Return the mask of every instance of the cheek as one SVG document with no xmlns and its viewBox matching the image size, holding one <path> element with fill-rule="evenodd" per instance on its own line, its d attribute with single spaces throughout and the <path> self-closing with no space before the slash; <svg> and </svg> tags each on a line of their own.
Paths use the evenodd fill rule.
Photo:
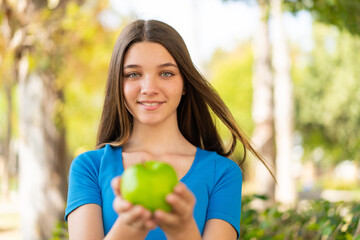
<svg viewBox="0 0 360 240">
<path fill-rule="evenodd" d="M 181 98 L 182 95 L 184 90 L 184 86 L 182 80 L 180 83 L 180 81 L 175 84 L 171 84 L 173 85 L 169 86 L 168 91 L 171 92 L 172 96 L 177 96 Z"/>
<path fill-rule="evenodd" d="M 124 97 L 125 99 L 124 104 L 126 108 L 130 114 L 132 117 L 133 115 L 132 108 L 131 106 L 132 100 L 134 97 L 134 88 L 130 85 L 132 84 L 125 84 L 124 82 L 123 89 Z"/>
<path fill-rule="evenodd" d="M 135 86 L 132 84 L 128 83 L 124 83 L 123 89 L 124 93 L 124 96 L 126 101 L 129 101 L 138 95 L 137 94 L 136 86 Z"/>
<path fill-rule="evenodd" d="M 185 91 L 184 86 L 182 83 L 180 84 L 179 85 L 176 89 L 176 91 L 175 89 L 176 93 L 179 97 L 180 98 L 181 98 Z"/>
<path fill-rule="evenodd" d="M 180 86 L 179 85 L 175 86 L 172 86 L 167 88 L 166 90 L 167 94 L 170 94 L 168 95 L 174 98 L 177 97 L 181 97 L 183 90 L 184 89 Z"/>
</svg>

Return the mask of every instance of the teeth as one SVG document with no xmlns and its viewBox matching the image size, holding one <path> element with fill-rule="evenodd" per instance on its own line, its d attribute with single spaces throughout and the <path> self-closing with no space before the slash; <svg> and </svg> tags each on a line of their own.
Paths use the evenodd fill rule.
<svg viewBox="0 0 360 240">
<path fill-rule="evenodd" d="M 161 104 L 159 103 L 148 103 L 142 102 L 144 103 L 140 103 L 146 106 L 155 106 Z"/>
</svg>

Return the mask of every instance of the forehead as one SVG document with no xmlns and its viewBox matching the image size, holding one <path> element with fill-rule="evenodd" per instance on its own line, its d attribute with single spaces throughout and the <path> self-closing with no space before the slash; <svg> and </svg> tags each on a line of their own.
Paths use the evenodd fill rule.
<svg viewBox="0 0 360 240">
<path fill-rule="evenodd" d="M 136 64 L 140 65 L 145 64 L 162 64 L 165 62 L 169 62 L 175 64 L 176 64 L 175 60 L 174 59 L 167 49 L 162 45 L 158 43 L 153 42 L 149 42 L 143 41 L 145 42 L 140 42 L 132 44 L 130 47 L 127 51 L 125 55 L 124 61 L 124 65 L 131 64 Z"/>
</svg>

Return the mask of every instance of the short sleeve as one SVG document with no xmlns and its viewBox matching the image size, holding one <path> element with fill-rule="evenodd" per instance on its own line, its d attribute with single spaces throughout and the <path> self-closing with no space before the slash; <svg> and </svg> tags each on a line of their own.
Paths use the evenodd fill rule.
<svg viewBox="0 0 360 240">
<path fill-rule="evenodd" d="M 102 206 L 101 198 L 101 194 L 98 182 L 99 166 L 95 158 L 89 153 L 84 153 L 73 160 L 70 168 L 69 177 L 69 184 L 68 191 L 67 206 L 65 212 L 65 218 L 66 222 L 69 214 L 77 208 L 83 205 L 93 203 Z"/>
<path fill-rule="evenodd" d="M 229 159 L 226 159 L 225 164 L 220 163 L 225 159 L 222 159 L 218 162 L 216 160 L 215 174 L 214 180 L 215 184 L 210 194 L 209 204 L 208 209 L 207 216 L 206 220 L 213 219 L 221 219 L 231 224 L 236 230 L 239 238 L 240 230 L 241 204 L 242 180 L 242 173 L 240 167 L 236 163 Z"/>
</svg>

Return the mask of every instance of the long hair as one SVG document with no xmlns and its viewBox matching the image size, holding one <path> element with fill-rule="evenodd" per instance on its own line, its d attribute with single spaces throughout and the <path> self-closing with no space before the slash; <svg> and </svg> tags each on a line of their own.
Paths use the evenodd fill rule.
<svg viewBox="0 0 360 240">
<path fill-rule="evenodd" d="M 209 83 L 199 72 L 194 65 L 184 41 L 177 31 L 173 28 L 165 23 L 155 20 L 137 20 L 126 26 L 118 38 L 115 44 L 109 68 L 106 89 L 104 105 L 97 136 L 97 148 L 100 148 L 107 144 L 114 146 L 120 146 L 125 144 L 128 140 L 132 132 L 133 126 L 132 115 L 126 110 L 123 89 L 123 67 L 124 57 L 127 51 L 132 44 L 145 41 L 158 43 L 165 47 L 175 60 L 178 66 L 184 81 L 184 87 L 186 94 L 183 95 L 177 110 L 177 117 L 179 128 L 184 137 L 192 144 L 205 150 L 214 151 L 223 156 L 229 157 L 235 150 L 238 140 L 241 142 L 244 154 L 242 159 L 239 163 L 240 167 L 245 159 L 248 151 L 254 154 L 268 169 L 272 173 L 268 165 L 261 155 L 255 150 L 246 136 L 238 126 L 233 116 L 216 91 Z M 213 117 L 213 113 L 217 116 L 231 132 L 232 138 L 229 147 L 225 148 L 218 132 Z"/>
</svg>

